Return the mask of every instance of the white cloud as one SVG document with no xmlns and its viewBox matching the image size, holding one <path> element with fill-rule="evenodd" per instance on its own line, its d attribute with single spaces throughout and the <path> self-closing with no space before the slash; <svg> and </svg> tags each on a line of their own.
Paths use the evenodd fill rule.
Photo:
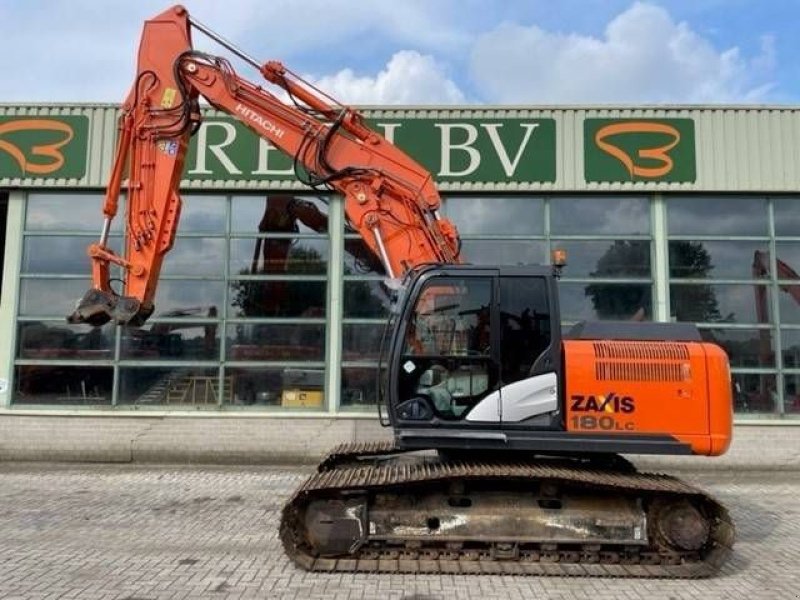
<svg viewBox="0 0 800 600">
<path fill-rule="evenodd" d="M 384 68 L 375 76 L 358 76 L 350 69 L 344 69 L 333 75 L 320 78 L 315 83 L 319 88 L 346 104 L 457 104 L 466 102 L 464 95 L 453 81 L 448 78 L 443 68 L 430 56 L 407 50 L 395 53 Z"/>
<path fill-rule="evenodd" d="M 546 31 L 536 26 L 525 27 L 515 24 L 504 24 L 479 37 L 473 48 L 471 59 L 471 75 L 485 101 L 501 103 L 694 102 L 715 102 L 760 101 L 766 97 L 772 86 L 764 77 L 775 65 L 774 42 L 770 37 L 763 37 L 761 53 L 748 61 L 737 47 L 719 51 L 708 40 L 694 31 L 684 22 L 676 23 L 664 8 L 638 2 L 609 22 L 602 38 L 566 33 Z"/>
</svg>

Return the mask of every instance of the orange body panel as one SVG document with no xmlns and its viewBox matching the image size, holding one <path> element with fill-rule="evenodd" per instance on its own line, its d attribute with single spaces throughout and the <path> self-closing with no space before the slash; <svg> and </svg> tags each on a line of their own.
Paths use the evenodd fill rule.
<svg viewBox="0 0 800 600">
<path fill-rule="evenodd" d="M 732 401 L 731 380 L 727 355 L 715 344 L 695 342 L 606 341 L 564 340 L 566 398 L 566 426 L 568 431 L 586 433 L 647 434 L 671 436 L 691 447 L 693 454 L 718 455 L 727 451 L 732 433 Z"/>
</svg>

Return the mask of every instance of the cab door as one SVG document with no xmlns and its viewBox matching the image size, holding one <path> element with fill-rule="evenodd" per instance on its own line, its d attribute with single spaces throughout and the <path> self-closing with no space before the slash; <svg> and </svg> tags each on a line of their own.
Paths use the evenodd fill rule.
<svg viewBox="0 0 800 600">
<path fill-rule="evenodd" d="M 529 273 L 499 277 L 498 292 L 499 315 L 497 324 L 500 343 L 500 385 L 499 389 L 502 420 L 505 427 L 517 427 L 550 429 L 559 422 L 560 396 L 559 392 L 560 326 L 554 287 L 556 281 L 552 276 Z"/>
<path fill-rule="evenodd" d="M 501 408 L 497 392 L 500 380 L 498 330 L 494 323 L 497 317 L 496 291 L 497 271 L 483 269 L 444 271 L 425 280 L 415 292 L 404 315 L 403 338 L 399 342 L 401 349 L 395 369 L 397 379 L 396 414 L 403 421 L 454 421 L 465 423 L 473 420 L 469 416 L 479 405 L 484 416 L 480 421 L 499 422 Z"/>
</svg>

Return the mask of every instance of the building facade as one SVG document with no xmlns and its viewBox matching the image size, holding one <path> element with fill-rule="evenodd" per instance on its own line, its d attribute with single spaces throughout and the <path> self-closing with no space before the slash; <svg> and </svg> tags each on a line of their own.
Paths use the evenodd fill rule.
<svg viewBox="0 0 800 600">
<path fill-rule="evenodd" d="M 279 415 L 348 416 L 375 413 L 379 352 L 388 309 L 381 267 L 350 229 L 341 197 L 303 187 L 295 177 L 292 161 L 229 117 L 209 110 L 187 156 L 181 221 L 176 242 L 164 264 L 153 317 L 140 329 L 66 324 L 65 317 L 89 285 L 89 263 L 84 249 L 99 236 L 104 187 L 113 157 L 117 109 L 111 105 L 0 106 L 0 282 L 0 409 L 137 411 L 248 411 Z M 624 319 L 692 322 L 729 353 L 735 380 L 736 420 L 790 420 L 800 414 L 800 280 L 800 109 L 763 107 L 501 108 L 365 108 L 370 123 L 431 170 L 443 195 L 443 212 L 460 228 L 466 261 L 481 264 L 547 263 L 553 249 L 565 249 L 569 258 L 560 286 L 563 327 L 585 319 Z M 120 249 L 124 217 L 117 217 L 110 246 Z"/>
</svg>

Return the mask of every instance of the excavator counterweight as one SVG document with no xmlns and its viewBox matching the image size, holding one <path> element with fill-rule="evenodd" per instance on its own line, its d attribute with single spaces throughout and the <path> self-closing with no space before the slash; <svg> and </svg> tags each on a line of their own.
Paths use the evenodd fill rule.
<svg viewBox="0 0 800 600">
<path fill-rule="evenodd" d="M 348 223 L 393 282 L 395 297 L 381 358 L 381 420 L 394 429 L 393 442 L 344 446 L 334 450 L 286 504 L 279 533 L 288 555 L 303 568 L 326 571 L 360 571 L 693 577 L 713 575 L 731 551 L 735 531 L 724 508 L 705 493 L 674 478 L 637 472 L 619 453 L 720 455 L 731 440 L 731 379 L 727 356 L 718 346 L 704 342 L 693 325 L 661 323 L 584 323 L 562 336 L 557 283 L 564 256 L 549 266 L 463 265 L 457 228 L 440 213 L 440 196 L 430 172 L 368 126 L 360 112 L 338 103 L 276 61 L 260 63 L 176 6 L 145 22 L 134 83 L 121 111 L 118 142 L 103 209 L 105 219 L 99 241 L 89 247 L 93 284 L 69 319 L 75 323 L 140 325 L 152 314 L 162 262 L 174 243 L 181 212 L 180 183 L 190 137 L 202 123 L 200 99 L 225 112 L 295 160 L 297 177 L 309 187 L 331 191 L 342 196 Z M 259 232 L 278 222 L 291 229 L 299 220 L 314 230 L 326 229 L 325 217 L 309 203 L 285 197 L 268 197 Z M 199 31 L 217 41 L 289 97 L 291 104 L 238 75 L 227 59 L 194 50 L 191 35 Z M 278 268 L 288 253 L 286 245 L 262 245 L 260 236 L 253 254 L 252 272 Z M 123 187 L 127 197 L 125 253 L 118 254 L 106 245 Z M 122 289 L 111 289 L 110 265 L 123 270 Z"/>
</svg>

